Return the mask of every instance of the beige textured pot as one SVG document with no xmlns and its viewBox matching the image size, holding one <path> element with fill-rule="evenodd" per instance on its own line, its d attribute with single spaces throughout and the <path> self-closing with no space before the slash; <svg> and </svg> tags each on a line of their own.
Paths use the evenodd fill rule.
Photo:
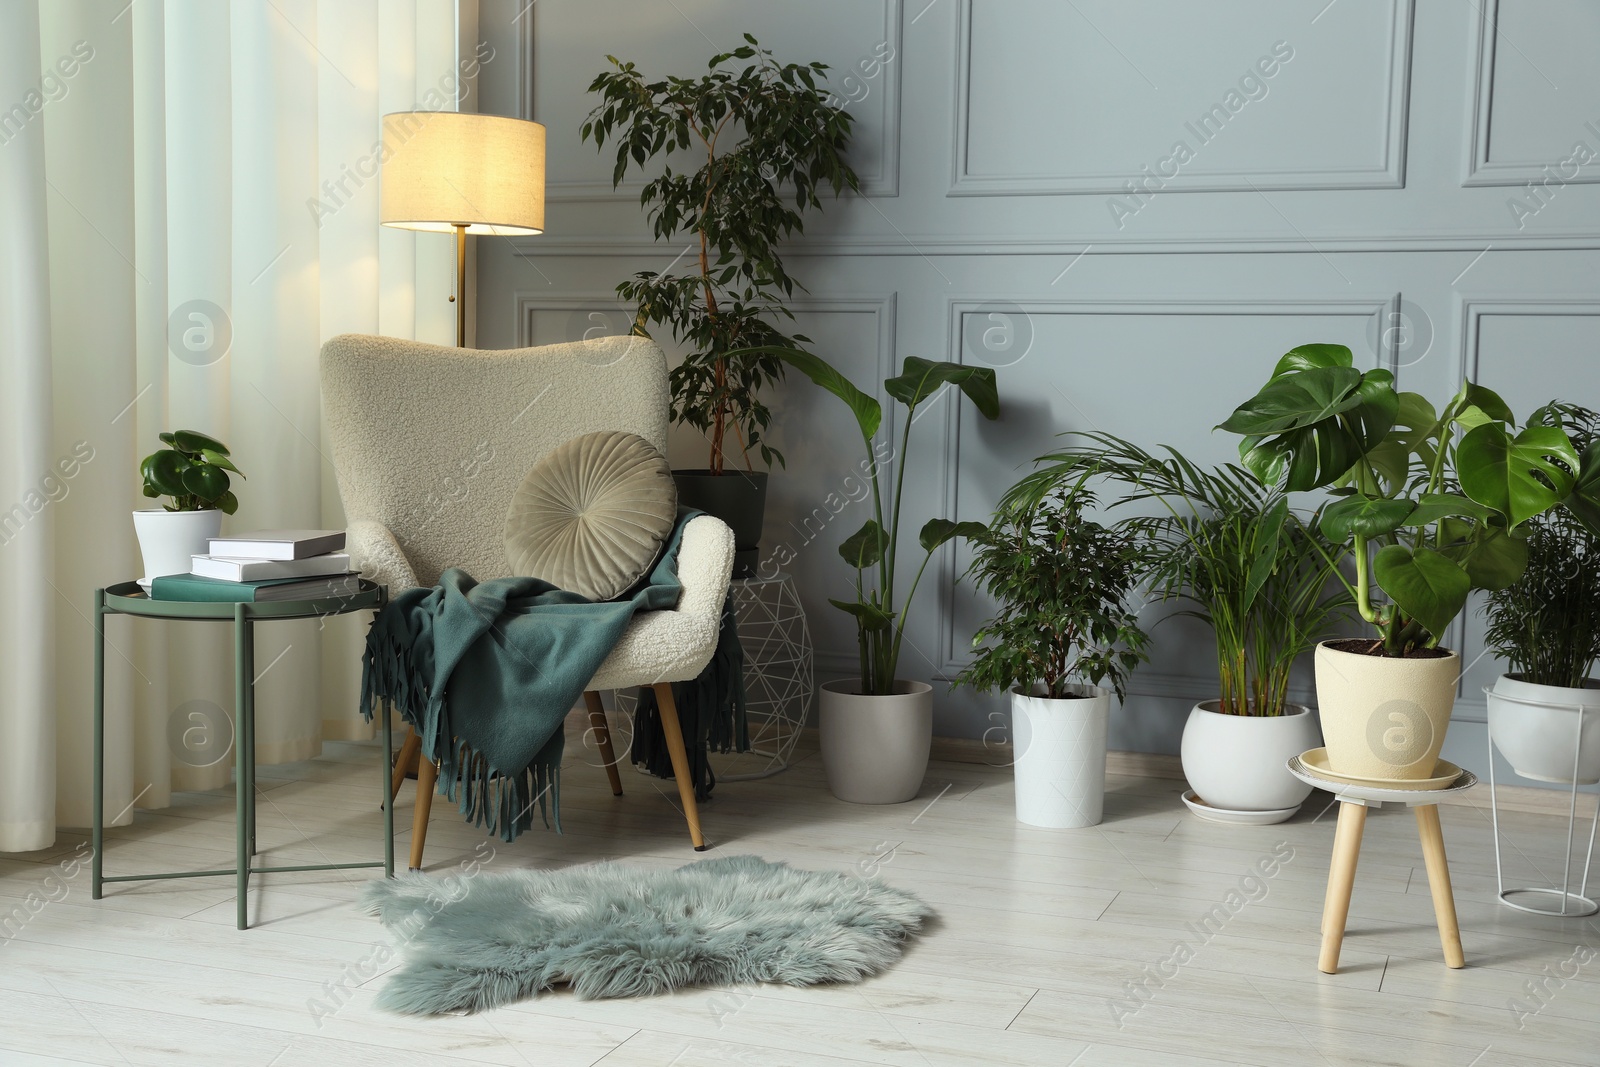
<svg viewBox="0 0 1600 1067">
<path fill-rule="evenodd" d="M 839 799 L 858 804 L 893 804 L 912 800 L 921 788 L 930 753 L 932 729 L 932 686 L 920 681 L 896 681 L 893 695 L 862 695 L 858 678 L 829 681 L 819 687 L 818 713 L 821 756 L 829 790 Z"/>
<path fill-rule="evenodd" d="M 1339 651 L 1325 641 L 1315 649 L 1315 677 L 1321 726 L 1330 768 L 1343 774 L 1379 779 L 1412 780 L 1431 777 L 1448 727 L 1460 673 L 1458 654 L 1423 659 L 1402 659 Z"/>
</svg>

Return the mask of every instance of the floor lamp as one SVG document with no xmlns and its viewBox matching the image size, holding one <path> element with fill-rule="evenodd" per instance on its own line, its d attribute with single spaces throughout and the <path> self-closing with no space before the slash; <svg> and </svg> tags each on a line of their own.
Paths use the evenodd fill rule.
<svg viewBox="0 0 1600 1067">
<path fill-rule="evenodd" d="M 454 301 L 456 308 L 456 347 L 466 347 L 465 275 L 466 235 L 537 235 L 544 230 L 545 156 L 546 131 L 542 125 L 520 119 L 460 112 L 416 111 L 387 114 L 382 121 L 380 220 L 383 225 L 414 230 L 455 234 L 456 253 Z M 405 777 L 416 775 L 421 739 L 410 730 L 395 760 L 390 801 Z"/>
<path fill-rule="evenodd" d="M 465 347 L 465 252 L 467 235 L 538 235 L 544 230 L 545 128 L 537 123 L 520 119 L 460 112 L 418 111 L 387 114 L 382 121 L 384 156 L 381 165 L 380 220 L 384 225 L 415 230 L 456 234 L 455 294 L 450 298 L 456 305 L 456 345 Z"/>
</svg>

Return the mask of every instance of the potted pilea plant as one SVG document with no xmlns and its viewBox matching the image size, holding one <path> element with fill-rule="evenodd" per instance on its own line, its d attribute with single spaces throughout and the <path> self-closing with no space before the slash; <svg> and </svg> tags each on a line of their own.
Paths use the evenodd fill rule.
<svg viewBox="0 0 1600 1067">
<path fill-rule="evenodd" d="M 976 657 L 955 680 L 981 691 L 1006 690 L 1011 695 L 1016 817 L 1025 824 L 1051 828 L 1075 828 L 1099 824 L 1103 814 L 1108 724 L 1112 690 L 1121 701 L 1130 672 L 1145 658 L 1146 638 L 1126 600 L 1138 577 L 1139 538 L 1130 531 L 1108 528 L 1083 517 L 1095 500 L 1080 479 L 1070 484 L 1057 483 L 1039 494 L 1015 491 L 1003 501 L 989 525 L 967 535 L 976 552 L 968 573 L 997 604 L 996 614 L 974 634 Z"/>
<path fill-rule="evenodd" d="M 1543 513 L 1528 522 L 1527 566 L 1518 580 L 1493 593 L 1486 603 L 1488 644 L 1510 667 L 1487 693 L 1489 735 L 1520 776 L 1547 782 L 1593 784 L 1600 781 L 1600 682 L 1590 676 L 1600 652 L 1600 535 L 1584 524 L 1571 506 Z M 1600 414 L 1585 408 L 1553 402 L 1530 418 L 1530 423 L 1560 426 L 1572 439 L 1585 474 L 1600 471 Z"/>
<path fill-rule="evenodd" d="M 220 536 L 222 515 L 232 515 L 238 507 L 229 472 L 244 477 L 229 457 L 229 449 L 219 441 L 198 431 L 179 430 L 158 435 L 165 447 L 144 458 L 140 465 L 144 497 L 167 500 L 161 508 L 133 511 L 133 519 L 142 554 L 146 581 L 165 575 L 190 572 L 192 555 L 207 553 L 210 538 Z"/>
<path fill-rule="evenodd" d="M 840 554 L 855 571 L 856 600 L 830 602 L 854 618 L 860 650 L 860 674 L 855 678 L 830 681 L 819 687 L 819 731 L 823 764 L 830 791 L 843 801 L 872 804 L 900 803 L 914 798 L 921 786 L 932 743 L 932 687 L 924 682 L 899 678 L 898 668 L 908 610 L 929 560 L 937 549 L 955 537 L 982 534 L 984 524 L 932 518 L 922 527 L 918 539 L 923 554 L 909 588 L 897 599 L 903 489 L 911 429 L 919 406 L 947 386 L 955 386 L 987 419 L 999 418 L 999 402 L 994 369 L 906 357 L 901 374 L 885 381 L 885 392 L 906 407 L 898 449 L 885 457 L 873 445 L 882 421 L 882 406 L 820 358 L 800 350 L 773 350 L 772 353 L 845 402 L 854 414 L 867 451 L 874 515 L 840 545 Z M 892 496 L 885 492 L 880 478 L 885 461 L 895 464 L 895 484 Z"/>
<path fill-rule="evenodd" d="M 1459 655 L 1438 645 L 1474 590 L 1500 590 L 1519 579 L 1528 561 L 1527 522 L 1564 501 L 1576 486 L 1579 458 L 1560 427 L 1533 425 L 1517 430 L 1514 416 L 1498 394 L 1468 381 L 1440 411 L 1417 393 L 1398 393 L 1388 370 L 1356 371 L 1348 347 L 1316 343 L 1295 348 L 1281 358 L 1266 385 L 1220 426 L 1241 435 L 1242 464 L 1265 484 L 1291 491 L 1327 489 L 1337 498 L 1321 512 L 1320 531 L 1353 555 L 1355 582 L 1340 574 L 1375 638 L 1323 641 L 1316 650 L 1316 684 L 1328 769 L 1341 776 L 1378 781 L 1413 781 L 1433 776 L 1452 710 L 1460 669 Z"/>
<path fill-rule="evenodd" d="M 810 342 L 803 334 L 786 334 L 778 324 L 794 318 L 786 303 L 797 284 L 786 269 L 776 245 L 803 230 L 803 211 L 821 207 L 820 191 L 829 186 L 835 195 L 858 188 L 858 177 L 844 159 L 854 120 L 817 87 L 827 68 L 823 63 L 781 65 L 747 33 L 745 46 L 711 57 L 708 72 L 697 79 L 670 77 L 648 83 L 633 63 L 607 56 L 615 69 L 598 74 L 588 89 L 602 98 L 582 127 L 582 138 L 616 145 L 615 186 L 631 167 L 652 168 L 662 156 L 661 171 L 640 193 L 657 240 L 691 239 L 685 270 L 643 271 L 617 286 L 618 295 L 636 307 L 635 332 L 647 336 L 650 327 L 664 325 L 690 351 L 671 372 L 672 418 L 707 435 L 708 467 L 674 472 L 681 502 L 727 520 L 736 535 L 736 577 L 754 573 L 764 518 L 767 471 L 755 469 L 756 456 L 766 468 L 784 459 L 764 438 L 772 415 L 760 393 L 782 377 L 784 363 L 773 353 Z M 692 169 L 673 170 L 678 151 Z M 734 61 L 753 61 L 738 70 Z"/>
<path fill-rule="evenodd" d="M 1157 514 L 1130 516 L 1116 525 L 1139 539 L 1138 577 L 1160 601 L 1186 601 L 1193 607 L 1170 616 L 1195 618 L 1212 630 L 1219 678 L 1217 697 L 1197 702 L 1186 722 L 1181 745 L 1183 770 L 1192 790 L 1184 799 L 1196 814 L 1213 821 L 1257 824 L 1283 821 L 1293 815 L 1312 788 L 1288 772 L 1285 761 L 1321 744 L 1316 720 L 1307 707 L 1289 701 L 1290 676 L 1298 659 L 1331 633 L 1335 620 L 1349 610 L 1353 601 L 1333 576 L 1335 549 L 1310 522 L 1293 511 L 1282 491 L 1266 487 L 1237 464 L 1205 469 L 1166 446 L 1161 456 L 1108 433 L 1073 433 L 1069 448 L 1042 458 L 1034 483 L 1050 484 L 1086 471 L 1118 482 L 1123 491 L 1113 508 L 1148 500 L 1160 504 Z"/>
</svg>

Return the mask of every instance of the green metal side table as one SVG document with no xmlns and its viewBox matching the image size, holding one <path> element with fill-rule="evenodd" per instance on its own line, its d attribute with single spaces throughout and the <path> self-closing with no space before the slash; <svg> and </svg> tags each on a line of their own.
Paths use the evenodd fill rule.
<svg viewBox="0 0 1600 1067">
<path fill-rule="evenodd" d="M 357 593 L 340 597 L 260 603 L 212 603 L 152 600 L 135 581 L 95 590 L 94 721 L 94 819 L 92 835 L 92 898 L 101 899 L 103 883 L 229 875 L 236 876 L 237 928 L 246 930 L 249 878 L 251 874 L 383 867 L 386 877 L 393 874 L 394 824 L 390 792 L 391 726 L 387 706 L 380 718 L 385 759 L 380 761 L 385 832 L 383 861 L 286 866 L 256 866 L 255 815 L 254 627 L 255 621 L 318 618 L 383 607 L 387 602 L 387 588 L 362 579 Z M 232 869 L 107 876 L 102 871 L 104 823 L 104 677 L 105 619 L 108 614 L 123 614 L 168 620 L 233 622 L 235 689 L 236 867 Z"/>
</svg>

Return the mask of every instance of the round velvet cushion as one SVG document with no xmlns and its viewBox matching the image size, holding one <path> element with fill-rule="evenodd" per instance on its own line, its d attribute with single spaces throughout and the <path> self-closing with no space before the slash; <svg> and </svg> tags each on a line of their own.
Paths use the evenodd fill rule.
<svg viewBox="0 0 1600 1067">
<path fill-rule="evenodd" d="M 618 431 L 601 431 L 577 437 L 551 451 L 533 467 L 513 496 L 504 527 L 505 552 L 513 575 L 537 577 L 594 601 L 609 600 L 624 592 L 647 572 L 674 526 L 677 508 L 677 492 L 666 458 L 639 435 Z"/>
</svg>

